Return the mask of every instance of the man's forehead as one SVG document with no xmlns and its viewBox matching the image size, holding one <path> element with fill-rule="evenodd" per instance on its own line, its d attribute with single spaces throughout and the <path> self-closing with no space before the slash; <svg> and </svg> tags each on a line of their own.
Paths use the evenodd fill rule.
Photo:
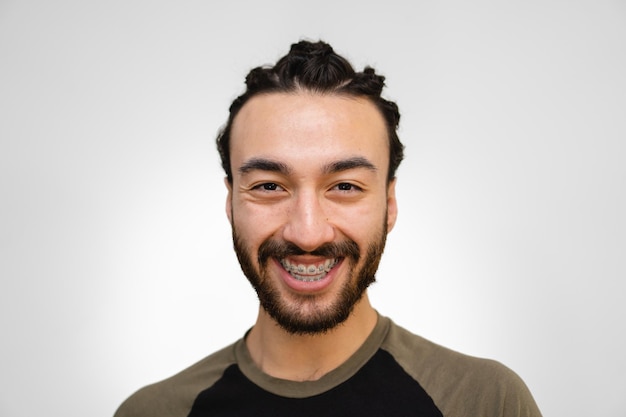
<svg viewBox="0 0 626 417">
<path fill-rule="evenodd" d="M 280 123 L 289 128 L 296 118 L 300 121 L 307 120 L 312 126 L 317 122 L 327 122 L 331 119 L 336 122 L 353 123 L 370 122 L 367 124 L 377 124 L 385 130 L 385 123 L 382 115 L 375 105 L 367 98 L 345 94 L 331 93 L 318 93 L 307 91 L 298 91 L 294 92 L 276 92 L 259 94 L 249 99 L 247 103 L 243 105 L 233 122 L 233 134 L 237 133 L 251 123 L 256 124 L 270 120 Z"/>
<path fill-rule="evenodd" d="M 332 145 L 337 149 L 343 146 L 356 147 L 368 146 L 368 142 L 381 142 L 377 144 L 388 147 L 388 138 L 386 126 L 383 118 L 376 106 L 366 98 L 335 94 L 320 94 L 308 92 L 296 92 L 292 93 L 264 93 L 250 99 L 242 108 L 233 121 L 231 136 L 231 150 L 241 144 L 254 147 L 276 142 L 285 145 L 292 144 L 305 147 L 315 143 L 319 146 Z"/>
<path fill-rule="evenodd" d="M 383 117 L 373 103 L 366 99 L 352 96 L 299 92 L 295 93 L 277 93 L 263 94 L 253 98 L 243 106 L 233 123 L 230 145 L 231 164 L 234 174 L 242 175 L 254 171 L 270 171 L 285 174 L 290 173 L 323 175 L 357 168 L 366 169 L 376 175 L 386 176 L 389 163 L 389 140 Z"/>
</svg>

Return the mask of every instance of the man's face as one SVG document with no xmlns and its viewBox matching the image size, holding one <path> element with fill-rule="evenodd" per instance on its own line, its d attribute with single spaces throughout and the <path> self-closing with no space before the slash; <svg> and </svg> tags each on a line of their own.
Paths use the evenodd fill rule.
<svg viewBox="0 0 626 417">
<path fill-rule="evenodd" d="M 385 123 L 375 106 L 364 98 L 298 92 L 290 94 L 274 93 L 254 97 L 242 107 L 233 124 L 230 148 L 234 183 L 228 184 L 227 213 L 232 226 L 235 249 L 243 271 L 256 290 L 262 306 L 277 323 L 291 333 L 310 334 L 325 331 L 344 321 L 372 282 L 384 247 L 387 232 L 394 226 L 396 215 L 395 182 L 387 183 L 389 150 Z"/>
</svg>

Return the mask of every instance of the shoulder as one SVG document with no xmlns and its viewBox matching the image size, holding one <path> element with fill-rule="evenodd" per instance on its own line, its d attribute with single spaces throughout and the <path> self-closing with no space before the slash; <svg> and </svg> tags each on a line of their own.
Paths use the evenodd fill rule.
<svg viewBox="0 0 626 417">
<path fill-rule="evenodd" d="M 218 381 L 226 368 L 236 362 L 235 355 L 235 343 L 212 354 L 169 378 L 142 388 L 133 394 L 121 404 L 113 417 L 182 417 L 187 416 L 195 400 L 199 393 L 210 387 Z"/>
<path fill-rule="evenodd" d="M 515 372 L 497 361 L 469 356 L 446 348 L 414 334 L 392 323 L 386 338 L 381 347 L 392 355 L 404 370 L 426 390 L 445 415 L 450 417 L 471 415 L 516 417 L 520 416 L 537 417 L 541 415 L 533 398 L 524 382 Z"/>
</svg>

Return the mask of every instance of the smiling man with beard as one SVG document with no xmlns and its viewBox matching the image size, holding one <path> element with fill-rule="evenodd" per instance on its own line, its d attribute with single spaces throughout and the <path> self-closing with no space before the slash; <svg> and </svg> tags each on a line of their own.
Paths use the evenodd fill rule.
<svg viewBox="0 0 626 417">
<path fill-rule="evenodd" d="M 226 175 L 227 198 L 226 213 L 232 226 L 234 247 L 243 271 L 257 293 L 261 305 L 255 325 L 240 340 L 170 378 L 139 390 L 121 405 L 115 417 L 252 416 L 482 416 L 541 416 L 528 388 L 515 373 L 497 362 L 470 357 L 447 349 L 412 334 L 377 313 L 368 300 L 367 289 L 374 280 L 387 235 L 396 221 L 395 173 L 404 153 L 396 132 L 400 116 L 396 104 L 381 97 L 385 79 L 369 67 L 358 73 L 327 44 L 302 41 L 292 46 L 290 52 L 272 67 L 253 68 L 246 79 L 247 91 L 232 103 L 228 122 L 216 140 Z"/>
</svg>

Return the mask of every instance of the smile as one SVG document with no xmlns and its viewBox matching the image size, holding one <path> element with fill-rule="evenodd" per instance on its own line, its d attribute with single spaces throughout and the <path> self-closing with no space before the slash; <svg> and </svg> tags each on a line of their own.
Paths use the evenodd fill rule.
<svg viewBox="0 0 626 417">
<path fill-rule="evenodd" d="M 288 273 L 298 281 L 307 282 L 312 282 L 321 280 L 339 261 L 338 257 L 331 259 L 326 259 L 325 261 L 311 264 L 298 264 L 290 262 L 288 259 L 281 259 L 279 262 Z"/>
</svg>

